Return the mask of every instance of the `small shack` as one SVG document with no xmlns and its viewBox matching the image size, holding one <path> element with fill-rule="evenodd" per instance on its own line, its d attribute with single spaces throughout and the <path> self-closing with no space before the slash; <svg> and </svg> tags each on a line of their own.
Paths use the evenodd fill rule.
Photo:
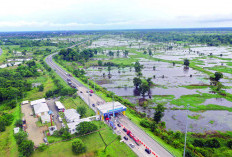
<svg viewBox="0 0 232 157">
<path fill-rule="evenodd" d="M 55 104 L 59 112 L 61 112 L 65 110 L 65 108 L 63 104 L 59 101 L 55 101 Z"/>
</svg>

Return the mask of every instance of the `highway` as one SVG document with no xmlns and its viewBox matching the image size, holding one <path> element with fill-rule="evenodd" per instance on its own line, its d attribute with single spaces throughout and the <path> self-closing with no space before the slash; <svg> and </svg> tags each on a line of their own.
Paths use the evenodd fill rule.
<svg viewBox="0 0 232 157">
<path fill-rule="evenodd" d="M 129 147 L 139 156 L 168 157 L 172 157 L 172 155 L 165 149 L 161 146 L 141 129 L 138 127 L 125 116 L 121 115 L 117 118 L 117 119 L 123 126 L 124 127 L 128 129 L 138 138 L 144 143 L 138 147 L 133 140 L 129 138 L 129 140 L 128 141 L 124 140 L 124 141 L 128 146 L 131 142 L 132 143 L 136 146 L 133 148 Z M 67 82 L 67 78 L 71 80 L 72 84 L 76 86 L 78 90 L 77 94 L 96 112 L 96 108 L 91 105 L 93 104 L 97 105 L 97 103 L 101 102 L 101 104 L 105 102 L 104 100 L 97 95 L 93 93 L 91 97 L 87 91 L 89 91 L 87 87 L 86 87 L 73 77 L 69 76 L 68 73 L 53 61 L 52 58 L 55 55 L 59 53 L 57 52 L 46 57 L 45 60 L 48 65 L 65 81 Z M 115 131 L 116 134 L 118 130 L 120 133 L 121 134 L 122 138 L 126 135 L 122 130 L 122 127 L 117 127 L 117 131 Z M 147 146 L 153 153 L 152 154 L 148 154 L 144 151 Z M 76 45 L 72 46 L 73 47 Z"/>
</svg>

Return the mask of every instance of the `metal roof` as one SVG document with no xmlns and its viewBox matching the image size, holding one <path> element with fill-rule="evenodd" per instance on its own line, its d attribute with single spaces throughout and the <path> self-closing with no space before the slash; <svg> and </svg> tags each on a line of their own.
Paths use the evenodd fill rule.
<svg viewBox="0 0 232 157">
<path fill-rule="evenodd" d="M 61 102 L 59 101 L 55 101 L 55 103 L 58 109 L 65 109 L 65 108 Z"/>
<path fill-rule="evenodd" d="M 46 102 L 45 98 L 41 98 L 43 99 L 39 99 L 37 100 L 31 101 L 31 104 L 32 106 L 40 103 L 45 103 Z"/>
<path fill-rule="evenodd" d="M 46 103 L 40 103 L 38 104 L 37 104 L 33 106 L 34 108 L 35 114 L 38 114 L 44 112 L 48 112 L 49 110 L 49 109 Z"/>
<path fill-rule="evenodd" d="M 64 111 L 64 114 L 67 122 L 72 122 L 76 121 L 80 119 L 80 114 L 74 109 L 68 109 Z"/>
<path fill-rule="evenodd" d="M 119 102 L 106 102 L 105 104 L 98 106 L 97 107 L 97 108 L 102 114 L 107 113 L 114 111 L 114 112 L 118 110 L 124 110 L 127 108 Z"/>
</svg>

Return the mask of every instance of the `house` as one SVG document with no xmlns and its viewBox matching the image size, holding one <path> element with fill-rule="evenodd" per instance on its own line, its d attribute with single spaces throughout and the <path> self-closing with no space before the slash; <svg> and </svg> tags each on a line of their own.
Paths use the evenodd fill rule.
<svg viewBox="0 0 232 157">
<path fill-rule="evenodd" d="M 91 117 L 80 119 L 78 121 L 70 123 L 67 123 L 68 129 L 69 127 L 69 132 L 72 134 L 76 133 L 76 128 L 79 123 L 84 122 L 89 122 L 93 120 L 96 120 L 96 116 L 93 116 Z"/>
<path fill-rule="evenodd" d="M 29 104 L 29 101 L 27 99 L 25 102 L 24 100 L 21 104 L 21 105 L 25 105 Z"/>
<path fill-rule="evenodd" d="M 37 100 L 31 101 L 31 106 L 33 106 L 40 103 L 46 103 L 46 102 L 45 98 L 41 98 L 43 99 L 39 99 Z"/>
<path fill-rule="evenodd" d="M 67 122 L 69 123 L 77 121 L 80 119 L 80 114 L 74 109 L 68 109 L 64 111 L 64 116 Z"/>
<path fill-rule="evenodd" d="M 43 115 L 41 115 L 40 119 L 41 117 L 41 121 L 44 125 L 44 123 L 49 123 L 51 121 L 50 116 L 51 115 L 45 114 Z"/>
<path fill-rule="evenodd" d="M 38 103 L 40 104 L 33 105 L 35 114 L 37 116 L 47 115 L 45 114 L 49 115 L 48 114 L 49 109 L 46 103 Z"/>
<path fill-rule="evenodd" d="M 55 104 L 57 108 L 59 111 L 60 112 L 65 110 L 65 108 L 61 102 L 59 101 L 55 101 Z"/>
</svg>

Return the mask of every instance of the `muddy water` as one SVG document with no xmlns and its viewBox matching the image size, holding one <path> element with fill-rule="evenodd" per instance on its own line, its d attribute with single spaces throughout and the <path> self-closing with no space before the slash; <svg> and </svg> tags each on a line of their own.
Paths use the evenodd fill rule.
<svg viewBox="0 0 232 157">
<path fill-rule="evenodd" d="M 188 118 L 188 131 L 193 132 L 215 131 L 232 131 L 232 125 L 231 121 L 232 117 L 232 113 L 227 111 L 207 111 L 198 113 L 189 111 L 187 115 L 193 116 L 200 115 L 199 120 Z M 187 112 L 186 110 L 167 110 L 164 112 L 164 116 L 161 120 L 166 122 L 166 128 L 172 130 L 176 131 L 179 130 L 183 132 L 185 131 L 186 122 Z M 151 117 L 153 117 L 155 110 L 153 109 L 145 109 L 142 107 L 137 107 L 137 108 L 140 112 L 144 112 Z"/>
<path fill-rule="evenodd" d="M 232 107 L 232 102 L 229 101 L 223 98 L 210 98 L 212 99 L 207 99 L 203 104 L 205 105 L 214 104 L 222 106 L 231 107 Z"/>
</svg>

